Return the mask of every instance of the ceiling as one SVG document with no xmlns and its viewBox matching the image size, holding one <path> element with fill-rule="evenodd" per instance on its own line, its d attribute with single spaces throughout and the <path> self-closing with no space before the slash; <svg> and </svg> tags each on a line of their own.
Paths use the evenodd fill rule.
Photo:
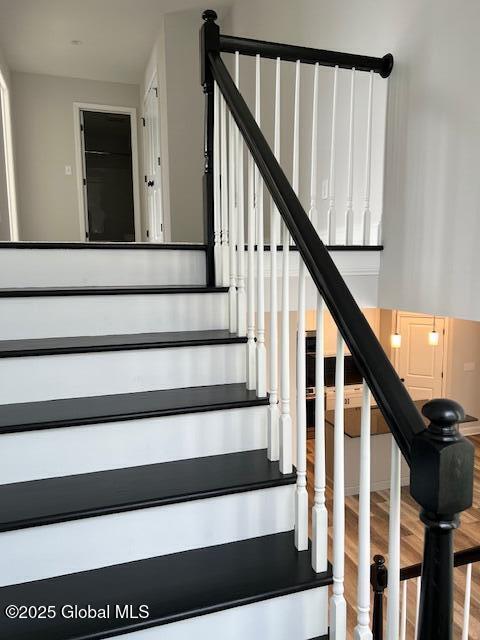
<svg viewBox="0 0 480 640">
<path fill-rule="evenodd" d="M 202 10 L 205 6 L 216 8 L 229 3 L 207 0 L 0 0 L 0 49 L 3 53 L 11 70 L 126 83 L 139 83 L 161 23 L 162 15 L 169 12 L 198 9 L 200 27 Z M 72 40 L 79 40 L 83 44 L 73 45 Z"/>
</svg>

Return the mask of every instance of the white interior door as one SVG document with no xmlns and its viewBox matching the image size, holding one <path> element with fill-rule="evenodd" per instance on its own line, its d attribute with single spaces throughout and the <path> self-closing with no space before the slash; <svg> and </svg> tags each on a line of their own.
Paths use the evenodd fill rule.
<svg viewBox="0 0 480 640">
<path fill-rule="evenodd" d="M 396 358 L 398 375 L 402 378 L 413 400 L 428 400 L 442 396 L 443 369 L 445 336 L 444 337 L 445 322 L 444 318 L 436 318 L 435 325 L 436 330 L 439 334 L 439 342 L 437 346 L 431 346 L 428 341 L 428 335 L 433 327 L 433 317 L 427 316 L 400 314 L 398 325 L 402 339 L 401 346 L 397 351 Z"/>
<path fill-rule="evenodd" d="M 144 104 L 144 138 L 145 160 L 145 181 L 147 212 L 147 237 L 150 242 L 164 242 L 164 227 L 161 184 L 162 184 L 160 146 L 160 138 L 158 92 L 156 77 L 152 83 L 145 97 Z"/>
</svg>

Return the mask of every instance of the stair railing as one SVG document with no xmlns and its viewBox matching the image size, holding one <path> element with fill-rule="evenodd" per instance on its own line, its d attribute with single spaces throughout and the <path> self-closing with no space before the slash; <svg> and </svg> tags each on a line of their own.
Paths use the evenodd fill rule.
<svg viewBox="0 0 480 640">
<path fill-rule="evenodd" d="M 387 609 L 387 639 L 398 640 L 400 629 L 400 522 L 401 454 L 410 467 L 410 491 L 421 507 L 421 518 L 426 528 L 418 639 L 445 640 L 452 638 L 452 607 L 453 531 L 458 525 L 459 513 L 471 505 L 473 481 L 473 446 L 458 433 L 457 423 L 464 418 L 461 406 L 448 400 L 432 400 L 422 410 L 430 422 L 428 429 L 298 199 L 299 167 L 300 65 L 315 64 L 314 119 L 318 102 L 318 66 L 333 67 L 334 80 L 328 222 L 327 235 L 330 241 L 337 233 L 334 189 L 337 80 L 340 69 L 350 69 L 350 90 L 347 205 L 345 216 L 345 242 L 352 244 L 355 215 L 352 206 L 355 75 L 360 71 L 370 73 L 366 160 L 368 165 L 371 153 L 372 79 L 375 73 L 386 79 L 392 71 L 392 55 L 376 58 L 221 35 L 214 11 L 204 11 L 201 33 L 201 80 L 205 95 L 205 167 L 203 181 L 209 284 L 229 284 L 230 332 L 248 337 L 246 361 L 247 385 L 265 397 L 268 368 L 270 408 L 268 430 L 268 457 L 279 462 L 282 473 L 292 472 L 292 427 L 290 393 L 290 311 L 297 310 L 296 460 L 297 482 L 295 501 L 295 544 L 299 552 L 308 548 L 308 498 L 306 488 L 305 348 L 306 271 L 317 291 L 316 390 L 314 501 L 312 516 L 312 566 L 317 573 L 327 570 L 328 542 L 328 514 L 326 508 L 326 431 L 323 400 L 324 310 L 328 309 L 337 327 L 333 448 L 333 583 L 329 614 L 330 638 L 343 640 L 347 637 L 346 602 L 344 592 L 345 554 L 344 421 L 344 353 L 348 347 L 364 380 L 361 421 L 357 617 L 355 640 L 372 639 L 370 620 L 370 398 L 372 394 L 392 434 L 389 533 L 389 595 Z M 280 61 L 295 62 L 292 185 L 280 167 Z M 263 57 L 276 60 L 273 152 L 259 127 L 260 62 Z M 264 213 L 263 184 L 270 195 L 270 338 L 265 352 Z M 240 91 L 240 55 L 255 56 L 255 115 L 250 111 Z M 363 221 L 363 238 L 370 239 L 370 173 L 367 169 Z M 291 260 L 298 255 L 297 306 L 291 299 Z M 311 213 L 316 210 L 315 161 L 312 162 Z M 234 53 L 234 79 L 230 74 L 220 53 Z M 280 305 L 277 294 L 279 254 L 281 258 Z M 247 240 L 247 261 L 245 257 L 245 236 Z M 318 135 L 312 130 L 313 144 Z M 216 141 L 215 125 L 220 128 Z"/>
<path fill-rule="evenodd" d="M 412 636 L 409 632 L 413 630 L 413 638 L 418 638 L 422 575 L 422 564 L 418 563 L 400 569 L 401 593 L 401 607 L 399 640 L 404 640 Z M 458 618 L 457 623 L 461 630 L 461 640 L 467 640 L 470 636 L 470 621 L 472 593 L 472 574 L 474 565 L 480 562 L 480 545 L 455 552 L 453 559 L 453 568 L 461 568 L 461 571 L 455 572 L 455 584 L 458 594 L 463 596 L 463 606 L 458 602 L 457 611 Z M 385 590 L 388 595 L 388 572 L 385 558 L 381 555 L 375 555 L 371 570 L 371 583 L 374 594 L 373 617 L 373 640 L 384 640 L 383 629 L 383 602 Z"/>
</svg>

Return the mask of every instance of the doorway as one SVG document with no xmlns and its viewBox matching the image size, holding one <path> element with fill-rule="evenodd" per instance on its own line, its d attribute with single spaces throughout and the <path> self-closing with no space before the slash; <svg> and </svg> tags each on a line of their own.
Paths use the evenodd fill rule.
<svg viewBox="0 0 480 640">
<path fill-rule="evenodd" d="M 398 312 L 397 328 L 401 336 L 401 347 L 394 350 L 394 357 L 395 367 L 400 377 L 404 382 L 413 400 L 428 400 L 444 396 L 444 362 L 446 330 L 446 322 L 444 318 Z M 438 343 L 435 347 L 429 344 L 429 333 L 433 330 L 434 324 L 438 337 Z"/>
<path fill-rule="evenodd" d="M 79 155 L 77 166 L 82 239 L 91 242 L 134 242 L 141 239 L 138 199 L 138 183 L 135 109 L 76 104 L 78 113 Z"/>
</svg>

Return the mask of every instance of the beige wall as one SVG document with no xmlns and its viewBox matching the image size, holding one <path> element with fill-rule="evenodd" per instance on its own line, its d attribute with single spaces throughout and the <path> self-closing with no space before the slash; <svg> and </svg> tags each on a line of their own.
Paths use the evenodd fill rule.
<svg viewBox="0 0 480 640">
<path fill-rule="evenodd" d="M 446 369 L 446 395 L 460 403 L 468 414 L 480 418 L 480 322 L 467 321 L 454 319 L 450 319 L 448 325 L 448 335 Z"/>
<path fill-rule="evenodd" d="M 139 86 L 35 74 L 15 73 L 11 74 L 12 92 L 12 105 L 18 191 L 18 201 L 20 232 L 20 240 L 68 241 L 85 240 L 80 237 L 79 214 L 75 159 L 73 102 L 82 102 L 139 108 Z M 65 175 L 65 165 L 72 165 L 72 176 Z M 141 151 L 141 137 L 139 136 L 139 151 Z"/>
<path fill-rule="evenodd" d="M 464 408 L 466 413 L 480 418 L 480 322 L 461 320 L 447 317 L 446 322 L 447 336 L 446 349 L 444 357 L 445 391 L 445 396 L 459 402 Z M 390 335 L 394 328 L 394 312 L 382 308 L 379 313 L 380 321 L 380 329 L 379 333 L 380 341 L 384 349 L 391 358 L 392 352 L 390 345 Z"/>
</svg>

